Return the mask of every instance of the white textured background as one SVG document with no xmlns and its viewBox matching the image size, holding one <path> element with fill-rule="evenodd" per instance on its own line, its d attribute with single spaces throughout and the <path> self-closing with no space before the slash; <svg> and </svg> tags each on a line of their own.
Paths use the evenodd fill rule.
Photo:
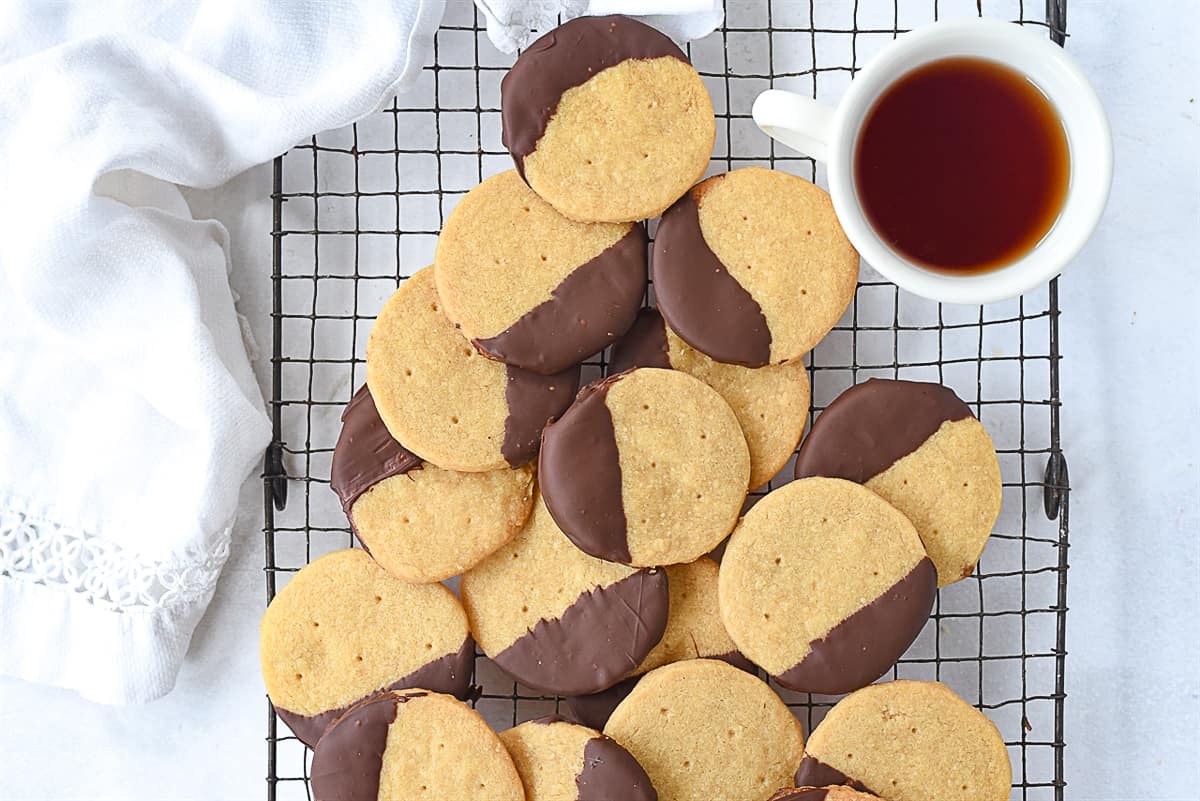
<svg viewBox="0 0 1200 801">
<path fill-rule="evenodd" d="M 1074 800 L 1200 800 L 1200 519 L 1198 317 L 1200 313 L 1200 128 L 1195 100 L 1200 91 L 1200 6 L 1192 0 L 1070 0 L 1068 48 L 1094 80 L 1112 119 L 1117 162 L 1113 194 L 1103 227 L 1062 283 L 1064 442 L 1072 479 L 1067 678 L 1067 797 Z M 266 597 L 262 575 L 261 484 L 253 479 L 245 486 L 235 547 L 212 606 L 198 630 L 175 693 L 141 708 L 107 708 L 80 701 L 72 694 L 0 679 L 0 799 L 258 799 L 264 797 L 266 705 L 257 666 L 257 623 Z M 218 190 L 188 195 L 195 215 L 219 218 L 234 238 L 234 287 L 261 346 L 269 349 L 270 169 L 253 170 Z M 265 382 L 267 363 L 256 365 Z"/>
</svg>

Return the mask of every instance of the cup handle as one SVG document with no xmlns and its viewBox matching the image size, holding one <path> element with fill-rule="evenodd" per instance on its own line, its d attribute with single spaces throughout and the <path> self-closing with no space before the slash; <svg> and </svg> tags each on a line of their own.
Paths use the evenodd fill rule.
<svg viewBox="0 0 1200 801">
<path fill-rule="evenodd" d="M 782 143 L 820 162 L 826 162 L 829 142 L 832 134 L 835 109 L 813 99 L 788 91 L 771 89 L 760 93 L 753 104 L 752 113 L 754 121 L 764 133 Z"/>
</svg>

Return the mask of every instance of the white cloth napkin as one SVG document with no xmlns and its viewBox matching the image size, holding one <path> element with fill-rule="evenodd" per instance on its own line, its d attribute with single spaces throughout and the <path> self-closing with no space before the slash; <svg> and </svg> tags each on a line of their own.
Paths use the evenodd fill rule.
<svg viewBox="0 0 1200 801">
<path fill-rule="evenodd" d="M 346 124 L 373 110 L 420 73 L 442 12 L 442 0 L 130 0 L 58 2 L 7 0 L 0 6 L 0 674 L 76 689 L 87 698 L 110 703 L 144 702 L 168 693 L 227 556 L 239 487 L 257 463 L 270 435 L 267 416 L 246 355 L 227 278 L 227 235 L 218 222 L 193 220 L 176 184 L 210 188 L 278 154 L 307 135 Z"/>
<path fill-rule="evenodd" d="M 722 0 L 474 0 L 486 19 L 488 36 L 498 49 L 509 54 L 526 46 L 543 33 L 556 26 L 560 17 L 564 21 L 575 17 L 620 14 L 636 17 L 662 31 L 675 40 L 685 42 L 704 37 L 721 24 L 724 14 Z"/>
</svg>

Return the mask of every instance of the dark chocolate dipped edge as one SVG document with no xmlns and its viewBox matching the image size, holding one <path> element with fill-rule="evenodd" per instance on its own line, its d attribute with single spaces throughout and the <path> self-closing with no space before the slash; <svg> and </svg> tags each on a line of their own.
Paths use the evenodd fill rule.
<svg viewBox="0 0 1200 801">
<path fill-rule="evenodd" d="M 625 235 L 593 258 L 573 270 L 551 293 L 551 298 L 527 312 L 503 332 L 493 337 L 473 340 L 476 347 L 493 358 L 543 375 L 557 373 L 581 362 L 602 350 L 627 331 L 633 322 L 645 292 L 648 239 L 643 224 L 635 223 Z"/>
<path fill-rule="evenodd" d="M 427 663 L 404 677 L 347 705 L 312 716 L 307 716 L 292 712 L 275 705 L 276 714 L 306 746 L 313 747 L 333 722 L 349 710 L 383 693 L 414 688 L 418 688 L 452 695 L 464 701 L 470 696 L 470 683 L 474 659 L 474 640 L 468 635 L 460 649 Z"/>
<path fill-rule="evenodd" d="M 632 691 L 644 673 L 624 679 L 607 689 L 592 694 L 568 696 L 564 699 L 574 721 L 597 730 L 602 730 L 614 710 Z M 698 655 L 694 658 L 707 658 L 720 660 L 753 675 L 757 675 L 757 667 L 736 650 L 725 654 L 711 655 Z"/>
<path fill-rule="evenodd" d="M 699 219 L 699 208 L 692 189 L 663 214 L 657 230 L 652 261 L 652 272 L 658 308 L 673 331 L 689 344 L 717 361 L 753 367 L 769 365 L 772 337 L 768 324 L 759 304 L 733 276 L 712 251 L 704 239 Z"/>
<path fill-rule="evenodd" d="M 332 457 L 330 485 L 341 501 L 343 510 L 348 514 L 355 500 L 374 485 L 391 476 L 400 475 L 421 467 L 423 463 L 420 458 L 406 449 L 391 436 L 379 414 L 368 388 L 364 383 L 354 394 L 341 415 L 342 427 Z"/>
<path fill-rule="evenodd" d="M 818 416 L 797 455 L 794 473 L 796 478 L 819 476 L 847 479 L 861 484 L 885 471 L 899 460 L 915 451 L 946 422 L 974 417 L 971 410 L 951 389 L 936 383 L 873 378 L 842 393 Z"/>
<path fill-rule="evenodd" d="M 661 638 L 666 625 L 668 604 L 668 585 L 665 570 L 642 569 L 610 585 L 586 590 L 554 620 L 542 619 L 503 650 L 490 657 L 498 667 L 521 683 L 541 691 L 564 696 L 588 694 L 610 687 L 631 673 Z"/>
<path fill-rule="evenodd" d="M 828 789 L 824 787 L 800 787 L 796 788 L 785 788 L 776 792 L 768 801 L 825 801 L 828 794 Z"/>
<path fill-rule="evenodd" d="M 566 91 L 582 84 L 604 70 L 630 59 L 650 59 L 667 56 L 689 63 L 684 52 L 666 36 L 648 25 L 623 16 L 578 17 L 545 34 L 523 51 L 501 82 L 502 142 L 512 156 L 518 173 L 524 178 L 524 158 L 535 150 Z"/>
<path fill-rule="evenodd" d="M 580 367 L 575 365 L 551 376 L 544 376 L 506 364 L 505 400 L 508 411 L 504 426 L 504 435 L 500 454 L 511 467 L 519 467 L 531 461 L 537 454 L 543 428 L 564 413 L 570 405 L 579 385 Z"/>
<path fill-rule="evenodd" d="M 639 312 L 630 329 L 613 345 L 607 365 L 607 374 L 611 376 L 634 368 L 643 367 L 671 369 L 665 323 L 659 311 L 653 308 L 643 308 Z"/>
<path fill-rule="evenodd" d="M 582 725 L 602 731 L 615 708 L 631 693 L 642 676 L 638 675 L 626 678 L 606 689 L 590 694 L 569 696 L 564 699 L 569 709 L 572 719 Z"/>
<path fill-rule="evenodd" d="M 330 728 L 314 753 L 311 770 L 311 783 L 314 796 L 321 801 L 364 801 L 377 799 L 390 726 L 397 717 L 399 705 L 413 698 L 428 695 L 422 691 L 406 695 L 398 694 L 376 695 L 351 707 Z"/>
<path fill-rule="evenodd" d="M 810 643 L 810 651 L 798 664 L 775 677 L 779 684 L 797 691 L 832 695 L 850 692 L 866 686 L 884 674 L 914 641 L 927 621 L 937 592 L 937 570 L 928 557 L 923 557 L 904 577 L 878 597 L 835 625 L 825 636 Z"/>
<path fill-rule="evenodd" d="M 797 787 L 820 787 L 844 785 L 863 792 L 874 794 L 872 790 L 860 782 L 849 777 L 840 771 L 805 753 L 803 758 L 797 770 L 794 782 Z"/>
<path fill-rule="evenodd" d="M 627 522 L 623 505 L 620 464 L 611 414 L 605 402 L 608 391 L 624 375 L 617 375 L 591 383 L 580 391 L 575 401 L 559 419 L 544 428 L 538 468 L 539 482 L 547 509 L 559 528 L 580 549 L 594 557 L 627 564 L 631 559 L 627 534 Z"/>
<path fill-rule="evenodd" d="M 609 737 L 602 734 L 586 742 L 583 752 L 583 765 L 576 779 L 578 801 L 657 801 L 657 793 L 644 769 L 630 753 Z"/>
</svg>

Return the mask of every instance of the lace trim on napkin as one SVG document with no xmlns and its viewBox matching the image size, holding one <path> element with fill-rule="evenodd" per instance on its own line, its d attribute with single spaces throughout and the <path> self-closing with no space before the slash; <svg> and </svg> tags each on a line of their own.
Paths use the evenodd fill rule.
<svg viewBox="0 0 1200 801">
<path fill-rule="evenodd" d="M 229 555 L 230 537 L 218 536 L 208 550 L 191 544 L 178 561 L 152 561 L 94 534 L 36 518 L 21 512 L 0 508 L 0 575 L 62 589 L 79 595 L 95 605 L 117 612 L 163 610 L 200 602 L 210 594 Z"/>
</svg>

